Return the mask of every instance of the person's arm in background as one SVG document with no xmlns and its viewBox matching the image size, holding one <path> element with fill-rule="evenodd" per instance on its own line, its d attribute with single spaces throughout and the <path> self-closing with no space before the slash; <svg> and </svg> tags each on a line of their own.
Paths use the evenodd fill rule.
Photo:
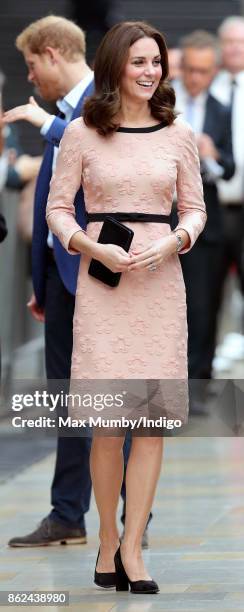
<svg viewBox="0 0 244 612">
<path fill-rule="evenodd" d="M 231 114 L 231 110 L 227 107 L 225 107 L 218 102 L 218 108 L 216 114 L 218 118 L 218 122 L 220 122 L 222 127 L 220 141 L 215 141 L 208 134 L 204 133 L 200 135 L 197 135 L 197 141 L 198 149 L 201 160 L 211 160 L 217 163 L 216 170 L 216 179 L 221 178 L 225 180 L 230 180 L 235 172 L 235 165 L 233 156 L 232 143 Z M 218 174 L 218 167 L 222 172 Z M 210 167 L 210 174 L 211 172 L 211 165 Z M 214 171 L 214 165 L 212 169 Z"/>
<path fill-rule="evenodd" d="M 3 122 L 7 124 L 22 120 L 30 122 L 34 126 L 41 128 L 47 119 L 50 118 L 50 114 L 39 106 L 32 95 L 27 104 L 15 107 L 14 108 L 4 112 L 3 117 Z"/>
<path fill-rule="evenodd" d="M 41 160 L 40 156 L 32 156 L 23 154 L 20 154 L 18 139 L 16 145 L 9 143 L 10 153 L 10 161 L 8 170 L 7 187 L 14 189 L 20 188 L 27 182 L 37 176 L 40 168 Z M 29 103 L 16 107 L 5 112 L 3 116 L 3 123 L 8 124 L 23 120 L 27 121 L 41 130 L 41 134 L 46 138 L 46 133 L 49 134 L 52 123 L 55 122 L 55 116 L 53 116 L 39 106 L 33 97 L 29 97 Z M 61 130 L 59 124 L 60 140 L 67 123 L 60 119 L 59 122 L 63 125 Z M 11 156 L 11 152 L 16 151 L 15 159 Z M 16 138 L 14 131 L 12 131 L 12 138 L 14 134 Z M 45 125 L 49 126 L 45 129 Z M 56 134 L 56 139 L 59 137 Z"/>
<path fill-rule="evenodd" d="M 30 97 L 28 104 L 16 107 L 4 113 L 3 120 L 4 124 L 9 124 L 14 123 L 20 120 L 24 120 L 41 129 L 47 120 L 50 120 L 51 115 L 40 107 L 36 102 L 33 97 Z M 34 171 L 38 173 L 41 160 L 39 157 L 34 160 L 31 168 L 25 156 L 21 156 L 18 160 L 12 160 L 13 164 L 10 168 L 10 179 L 12 183 L 11 187 L 15 188 L 18 186 L 19 178 L 19 174 L 26 178 L 27 166 L 29 174 L 31 169 L 32 176 Z M 27 304 L 27 305 L 34 318 L 40 322 L 44 322 L 44 309 L 38 306 L 34 293 Z M 17 170 L 14 168 L 17 162 Z"/>
<path fill-rule="evenodd" d="M 5 112 L 3 119 L 4 123 L 11 123 L 21 120 L 25 120 L 39 128 L 44 139 L 55 146 L 59 146 L 60 141 L 67 125 L 67 122 L 63 119 L 50 114 L 39 106 L 33 97 L 30 97 L 28 104 L 19 106 Z M 10 164 L 8 176 L 7 186 L 11 188 L 17 188 L 22 186 L 26 182 L 38 174 L 41 162 L 40 156 L 34 157 L 25 155 L 21 155 L 14 164 Z"/>
<path fill-rule="evenodd" d="M 33 156 L 28 155 L 24 154 L 17 158 L 13 168 L 19 177 L 22 186 L 32 180 L 37 176 L 40 169 L 41 164 L 42 160 L 42 156 Z M 6 186 L 9 186 L 8 181 Z"/>
<path fill-rule="evenodd" d="M 29 99 L 29 103 L 16 107 L 5 112 L 3 116 L 3 122 L 9 124 L 21 120 L 27 121 L 41 130 L 41 133 L 47 141 L 57 146 L 58 146 L 68 122 L 63 119 L 50 114 L 39 105 L 38 105 L 32 95 Z"/>
<path fill-rule="evenodd" d="M 28 104 L 16 107 L 4 113 L 4 123 L 9 124 L 20 120 L 24 120 L 39 128 L 44 139 L 56 146 L 58 146 L 62 137 L 67 124 L 65 120 L 50 114 L 40 107 L 32 96 L 30 96 Z M 44 310 L 38 304 L 35 296 L 33 293 L 27 305 L 32 315 L 37 321 L 42 322 L 44 321 Z M 17 169 L 21 165 L 21 169 L 23 173 L 23 160 L 19 159 L 18 162 Z"/>
<path fill-rule="evenodd" d="M 57 147 L 59 147 L 60 142 L 63 136 L 65 128 L 67 127 L 68 123 L 65 119 L 58 117 L 50 116 L 50 120 L 46 121 L 41 130 L 41 133 L 46 141 L 52 144 Z"/>
<path fill-rule="evenodd" d="M 222 133 L 222 137 L 221 142 L 217 144 L 219 155 L 218 162 L 222 167 L 224 171 L 222 179 L 226 180 L 230 180 L 234 174 L 235 170 L 235 163 L 233 155 L 232 137 L 231 114 L 231 109 L 223 106 L 221 115 L 223 128 Z M 219 115 L 220 118 L 220 112 Z"/>
</svg>

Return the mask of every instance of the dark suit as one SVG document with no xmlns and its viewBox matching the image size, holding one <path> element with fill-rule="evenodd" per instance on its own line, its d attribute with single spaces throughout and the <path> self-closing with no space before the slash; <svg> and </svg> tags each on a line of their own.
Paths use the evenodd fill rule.
<svg viewBox="0 0 244 612">
<path fill-rule="evenodd" d="M 215 346 L 217 307 L 218 296 L 217 291 L 217 281 L 219 273 L 222 233 L 222 210 L 219 202 L 216 184 L 207 182 L 202 174 L 207 216 L 207 222 L 193 249 L 180 257 L 186 289 L 188 317 L 188 345 L 189 367 L 189 378 L 210 379 Z M 232 151 L 231 124 L 231 117 L 230 110 L 221 104 L 209 94 L 206 102 L 206 106 L 203 132 L 211 137 L 220 155 L 218 162 L 224 170 L 223 179 L 228 180 L 234 175 L 234 163 Z"/>
<path fill-rule="evenodd" d="M 34 205 L 34 220 L 32 250 L 32 271 L 34 291 L 38 304 L 45 308 L 45 347 L 46 369 L 50 391 L 60 391 L 55 388 L 55 380 L 62 380 L 61 387 L 68 393 L 73 339 L 72 330 L 76 287 L 80 256 L 70 256 L 63 248 L 55 236 L 53 238 L 53 250 L 47 247 L 48 227 L 46 221 L 46 207 L 52 170 L 54 147 L 59 145 L 61 139 L 67 123 L 64 119 L 57 117 L 53 122 L 45 137 L 46 146 L 42 164 L 37 181 Z M 91 442 L 90 438 L 71 438 L 58 436 L 57 453 L 55 472 L 51 492 L 51 498 L 53 509 L 50 516 L 54 520 L 68 524 L 72 527 L 84 527 L 84 513 L 88 511 L 89 507 L 91 491 L 91 483 L 89 465 L 90 446 Z M 85 209 L 83 192 L 80 188 L 75 199 L 77 222 L 85 228 Z M 73 113 L 72 120 L 80 116 L 85 97 L 93 92 L 93 82 L 86 89 Z"/>
</svg>

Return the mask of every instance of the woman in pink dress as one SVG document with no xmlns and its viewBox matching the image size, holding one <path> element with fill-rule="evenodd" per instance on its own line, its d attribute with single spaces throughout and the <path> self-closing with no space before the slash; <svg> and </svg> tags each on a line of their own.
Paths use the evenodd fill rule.
<svg viewBox="0 0 244 612">
<path fill-rule="evenodd" d="M 190 127 L 177 118 L 174 111 L 175 95 L 166 81 L 168 70 L 167 51 L 163 35 L 144 22 L 124 22 L 113 27 L 105 36 L 97 52 L 95 63 L 95 94 L 87 100 L 83 117 L 72 122 L 67 128 L 62 140 L 55 173 L 52 179 L 47 214 L 48 226 L 58 237 L 69 253 L 82 253 L 76 298 L 72 368 L 71 379 L 98 379 L 164 381 L 178 384 L 187 380 L 187 335 L 185 291 L 178 254 L 189 251 L 205 225 L 206 217 L 196 144 Z M 91 456 L 91 473 L 100 520 L 100 546 L 95 573 L 95 583 L 105 587 L 116 585 L 117 590 L 130 590 L 135 593 L 156 593 L 159 589 L 146 570 L 141 553 L 141 539 L 152 504 L 161 467 L 162 451 L 162 435 L 134 436 L 126 476 L 126 517 L 124 537 L 120 546 L 116 515 L 123 474 L 123 436 L 103 435 L 93 437 Z M 115 214 L 128 213 L 121 218 L 135 233 L 129 253 L 117 245 L 97 243 L 104 216 L 95 217 L 94 213 Z M 88 269 L 92 257 L 114 272 L 122 272 L 118 287 L 111 287 L 89 275 Z M 187 406 L 179 391 L 177 402 L 172 402 L 170 392 L 164 394 L 164 414 L 186 421 Z M 85 233 L 77 223 L 73 201 L 81 184 L 83 188 L 89 223 Z M 175 188 L 177 189 L 179 224 L 175 231 L 171 232 L 169 218 Z M 143 213 L 140 220 L 130 217 L 135 213 Z"/>
</svg>

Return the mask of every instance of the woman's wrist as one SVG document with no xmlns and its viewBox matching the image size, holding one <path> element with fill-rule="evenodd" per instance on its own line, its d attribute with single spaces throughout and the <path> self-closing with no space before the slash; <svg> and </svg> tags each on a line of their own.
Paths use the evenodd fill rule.
<svg viewBox="0 0 244 612">
<path fill-rule="evenodd" d="M 93 243 L 91 246 L 91 251 L 89 255 L 93 258 L 99 260 L 100 262 L 100 257 L 102 253 L 102 249 L 103 245 L 102 244 L 97 242 L 93 242 Z"/>
<path fill-rule="evenodd" d="M 178 231 L 177 229 L 173 231 L 167 236 L 162 240 L 161 245 L 163 253 L 165 254 L 165 243 L 167 246 L 167 254 L 168 256 L 172 255 L 176 253 L 181 253 L 179 252 L 187 247 L 190 243 L 190 238 L 187 231 L 183 229 L 179 229 Z"/>
<path fill-rule="evenodd" d="M 177 244 L 177 240 L 175 235 L 173 232 L 165 238 L 162 243 L 162 247 L 165 253 L 165 239 L 167 242 L 167 246 L 168 254 L 169 256 L 175 253 L 176 251 Z"/>
<path fill-rule="evenodd" d="M 187 231 L 183 229 L 179 228 L 181 229 L 177 229 L 173 230 L 171 235 L 173 236 L 175 245 L 175 250 L 178 254 L 179 253 L 184 249 L 190 245 L 190 237 Z"/>
<path fill-rule="evenodd" d="M 81 254 L 86 255 L 89 257 L 95 257 L 96 249 L 98 245 L 98 243 L 94 241 L 86 235 L 85 231 L 81 230 L 79 231 L 78 231 L 73 234 L 69 243 L 69 248 Z"/>
<path fill-rule="evenodd" d="M 176 242 L 176 249 L 175 249 L 178 254 L 182 249 L 184 246 L 184 242 L 182 237 L 183 236 L 176 232 L 174 234 Z"/>
</svg>

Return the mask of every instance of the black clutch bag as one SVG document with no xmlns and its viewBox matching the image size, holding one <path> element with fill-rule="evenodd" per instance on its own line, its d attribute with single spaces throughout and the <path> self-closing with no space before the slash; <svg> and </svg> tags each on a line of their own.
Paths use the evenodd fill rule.
<svg viewBox="0 0 244 612">
<path fill-rule="evenodd" d="M 128 253 L 134 234 L 133 230 L 132 230 L 115 219 L 108 216 L 105 220 L 98 238 L 98 242 L 104 244 L 114 244 L 120 246 Z M 90 275 L 104 283 L 112 287 L 118 286 L 121 277 L 121 273 L 114 273 L 108 268 L 96 259 L 92 259 L 89 266 L 88 273 Z"/>
</svg>

